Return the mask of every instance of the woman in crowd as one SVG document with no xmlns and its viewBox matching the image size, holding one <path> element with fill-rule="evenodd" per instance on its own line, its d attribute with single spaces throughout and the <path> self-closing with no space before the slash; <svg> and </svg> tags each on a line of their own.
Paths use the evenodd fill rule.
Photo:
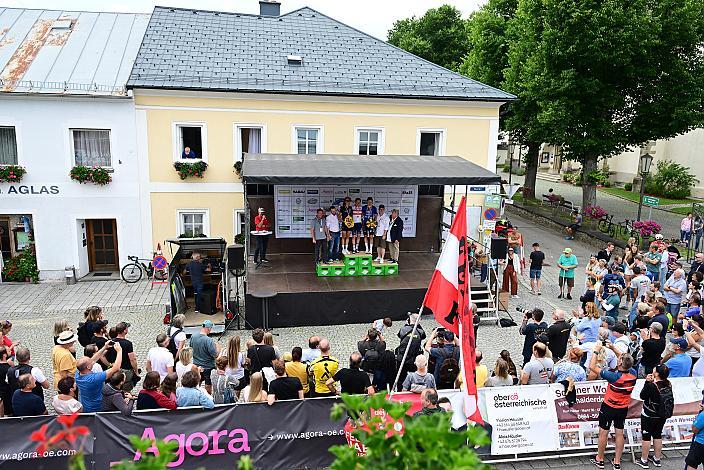
<svg viewBox="0 0 704 470">
<path fill-rule="evenodd" d="M 575 328 L 578 337 L 581 343 L 588 343 L 595 342 L 597 339 L 599 329 L 601 326 L 601 317 L 596 305 L 593 301 L 585 304 L 584 312 L 583 316 L 581 313 L 573 311 L 577 316 L 581 318 Z"/>
<path fill-rule="evenodd" d="M 309 389 L 310 391 L 309 382 L 309 370 L 307 364 L 302 362 L 302 347 L 293 347 L 291 354 L 291 361 L 285 364 L 286 374 L 290 377 L 294 377 L 298 378 L 302 385 L 305 397 L 310 397 Z M 242 384 L 239 385 L 243 388 Z M 239 391 L 238 396 L 239 398 Z"/>
<path fill-rule="evenodd" d="M 596 255 L 592 254 L 585 268 L 585 293 L 589 289 L 588 282 L 589 279 L 592 278 L 597 279 L 596 272 L 598 265 L 598 261 Z"/>
<path fill-rule="evenodd" d="M 68 321 L 64 319 L 60 319 L 60 320 L 55 321 L 53 329 L 54 343 L 55 346 L 57 343 L 56 341 L 61 333 L 70 329 L 69 324 L 68 326 Z"/>
<path fill-rule="evenodd" d="M 175 366 L 175 368 L 179 381 L 182 380 L 183 375 L 187 372 L 190 371 L 198 373 L 199 371 L 198 367 L 193 363 L 193 351 L 191 347 L 184 347 L 179 354 L 178 361 Z"/>
<path fill-rule="evenodd" d="M 232 403 L 236 402 L 235 395 L 235 389 L 239 384 L 238 379 L 231 375 L 227 374 L 226 369 L 228 366 L 228 357 L 221 356 L 216 359 L 216 368 L 211 371 L 212 396 L 215 404 Z"/>
<path fill-rule="evenodd" d="M 125 382 L 125 376 L 123 372 L 119 371 L 111 376 L 107 383 L 103 384 L 102 395 L 102 404 L 101 411 L 120 411 L 123 416 L 131 416 L 136 398 L 131 393 L 123 392 L 122 388 Z"/>
<path fill-rule="evenodd" d="M 223 348 L 220 355 L 228 360 L 225 370 L 226 375 L 236 378 L 239 384 L 235 387 L 238 396 L 240 390 L 246 385 L 245 374 L 245 363 L 247 351 L 241 349 L 241 340 L 239 336 L 234 336 L 229 339 L 227 347 Z"/>
<path fill-rule="evenodd" d="M 103 320 L 103 315 L 102 308 L 98 306 L 91 306 L 86 309 L 84 313 L 85 323 L 85 327 L 89 338 L 92 337 L 94 332 L 98 326 L 98 323 Z"/>
<path fill-rule="evenodd" d="M 416 371 L 408 373 L 403 383 L 403 391 L 410 391 L 416 393 L 420 393 L 427 388 L 431 388 L 435 389 L 436 387 L 434 376 L 427 372 L 428 360 L 422 353 L 415 358 Z"/>
<path fill-rule="evenodd" d="M 139 393 L 137 400 L 137 410 L 145 410 L 166 408 L 171 410 L 176 409 L 176 402 L 166 396 L 159 390 L 160 380 L 160 376 L 158 372 L 154 371 L 149 371 L 146 375 L 143 382 L 143 388 Z"/>
<path fill-rule="evenodd" d="M 162 381 L 160 389 L 162 394 L 175 402 L 176 400 L 176 392 L 178 380 L 178 375 L 174 372 L 167 374 Z"/>
<path fill-rule="evenodd" d="M 271 332 L 265 332 L 264 336 L 263 343 L 270 346 L 274 348 L 276 359 L 281 359 L 281 355 L 280 350 L 277 346 L 274 345 L 274 341 L 273 336 Z"/>
<path fill-rule="evenodd" d="M 556 363 L 553 370 L 552 382 L 561 382 L 566 380 L 570 377 L 576 382 L 586 381 L 586 374 L 585 369 L 581 366 L 581 362 L 584 352 L 578 348 L 570 348 L 566 357 Z"/>
<path fill-rule="evenodd" d="M 500 358 L 506 361 L 508 365 L 509 374 L 513 379 L 515 385 L 518 381 L 518 377 L 517 368 L 515 364 L 510 355 L 509 351 L 504 349 L 500 353 Z"/>
<path fill-rule="evenodd" d="M 9 357 L 12 362 L 14 362 L 15 351 L 14 348 L 20 344 L 20 341 L 12 342 L 8 335 L 12 329 L 12 324 L 9 320 L 5 320 L 2 324 L 0 328 L 1 336 L 2 336 L 0 345 L 3 345 L 7 347 L 9 353 Z"/>
<path fill-rule="evenodd" d="M 5 403 L 11 403 L 11 389 L 7 380 L 7 373 L 12 364 L 10 364 L 8 350 L 5 346 L 0 345 L 0 417 L 5 416 Z M 10 409 L 8 409 L 9 414 Z"/>
<path fill-rule="evenodd" d="M 596 279 L 592 277 L 587 277 L 586 282 L 585 280 L 586 285 L 586 289 L 583 295 L 579 299 L 582 303 L 581 307 L 585 311 L 587 303 L 595 303 L 596 299 Z"/>
<path fill-rule="evenodd" d="M 267 393 L 263 389 L 263 376 L 261 372 L 255 372 L 250 377 L 250 383 L 241 392 L 238 402 L 241 403 L 246 403 L 267 402 Z"/>
<path fill-rule="evenodd" d="M 641 457 L 637 464 L 643 468 L 649 468 L 649 457 L 656 467 L 661 467 L 662 449 L 662 432 L 667 418 L 671 417 L 672 409 L 667 409 L 668 400 L 673 398 L 671 384 L 668 380 L 669 369 L 666 365 L 662 364 L 654 368 L 653 374 L 648 375 L 639 396 L 643 402 L 643 406 L 641 414 L 642 446 Z M 649 456 L 651 438 L 653 442 L 654 454 L 651 459 Z M 672 403 L 674 407 L 674 399 Z"/>
<path fill-rule="evenodd" d="M 207 409 L 210 409 L 214 407 L 214 403 L 212 397 L 203 390 L 197 387 L 201 383 L 200 372 L 190 370 L 185 372 L 181 378 L 181 386 L 176 389 L 177 403 L 178 407 L 183 407 L 200 406 Z"/>
<path fill-rule="evenodd" d="M 509 367 L 508 362 L 501 358 L 498 358 L 495 365 L 494 371 L 494 375 L 487 379 L 484 385 L 486 387 L 494 387 L 509 386 L 514 384 L 514 380 L 509 373 Z"/>
<path fill-rule="evenodd" d="M 81 413 L 83 409 L 82 405 L 76 398 L 76 382 L 74 377 L 69 376 L 60 380 L 57 387 L 59 393 L 52 399 L 52 406 L 58 415 L 70 415 L 74 413 Z"/>
<path fill-rule="evenodd" d="M 630 286 L 632 280 L 634 276 L 633 269 L 635 266 L 635 257 L 638 253 L 637 246 L 627 246 L 624 253 L 623 263 L 624 267 L 624 280 L 626 287 L 626 305 L 629 306 L 632 299 Z"/>
</svg>

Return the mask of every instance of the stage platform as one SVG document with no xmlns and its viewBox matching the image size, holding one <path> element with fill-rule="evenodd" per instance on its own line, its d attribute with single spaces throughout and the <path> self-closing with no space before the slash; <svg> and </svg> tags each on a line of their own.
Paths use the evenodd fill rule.
<svg viewBox="0 0 704 470">
<path fill-rule="evenodd" d="M 398 274 L 386 276 L 320 277 L 316 275 L 316 267 L 311 254 L 291 254 L 269 255 L 270 263 L 258 268 L 249 260 L 247 279 L 246 310 L 247 321 L 254 327 L 264 326 L 261 293 L 277 293 L 268 299 L 268 327 L 273 328 L 280 327 L 326 325 L 354 323 L 368 323 L 387 316 L 395 320 L 405 319 L 408 311 L 417 312 L 425 293 L 439 257 L 439 253 L 401 253 Z M 481 287 L 480 283 L 472 277 L 472 289 Z"/>
</svg>

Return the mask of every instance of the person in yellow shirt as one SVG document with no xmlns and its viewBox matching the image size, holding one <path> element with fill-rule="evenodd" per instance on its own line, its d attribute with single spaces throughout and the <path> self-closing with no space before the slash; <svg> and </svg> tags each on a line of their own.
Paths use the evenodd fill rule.
<svg viewBox="0 0 704 470">
<path fill-rule="evenodd" d="M 483 356 L 481 351 L 475 349 L 475 354 L 476 358 L 475 363 L 475 375 L 476 389 L 484 387 L 486 381 L 489 375 L 488 369 L 486 365 L 480 363 Z"/>
<path fill-rule="evenodd" d="M 57 388 L 59 381 L 66 377 L 73 377 L 76 371 L 75 344 L 77 338 L 74 332 L 69 329 L 60 333 L 56 340 L 56 344 L 53 348 L 51 353 L 54 381 L 54 387 Z"/>
<path fill-rule="evenodd" d="M 335 375 L 339 367 L 339 362 L 335 357 L 330 355 L 330 342 L 326 339 L 321 339 L 319 346 L 321 355 L 310 364 L 310 372 L 314 379 L 315 386 L 312 394 L 316 397 L 336 396 L 336 393 L 331 391 L 327 385 L 327 381 Z"/>
<path fill-rule="evenodd" d="M 310 391 L 308 379 L 308 368 L 307 364 L 301 362 L 302 356 L 302 348 L 298 347 L 294 347 L 291 353 L 292 361 L 286 362 L 285 366 L 286 374 L 290 377 L 295 377 L 299 379 L 302 384 L 304 395 L 309 398 L 309 391 Z"/>
</svg>

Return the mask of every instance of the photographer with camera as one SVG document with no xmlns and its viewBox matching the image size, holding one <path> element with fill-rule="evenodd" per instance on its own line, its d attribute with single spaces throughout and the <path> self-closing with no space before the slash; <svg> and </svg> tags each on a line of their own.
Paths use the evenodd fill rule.
<svg viewBox="0 0 704 470">
<path fill-rule="evenodd" d="M 454 388 L 454 383 L 459 373 L 460 349 L 456 342 L 456 338 L 453 332 L 440 327 L 434 329 L 425 345 L 425 351 L 429 352 L 431 358 L 435 360 L 434 373 L 433 372 L 438 389 L 450 389 Z"/>
<path fill-rule="evenodd" d="M 530 361 L 533 355 L 533 346 L 536 342 L 539 336 L 546 334 L 548 326 L 543 320 L 544 313 L 541 309 L 525 310 L 521 308 L 516 308 L 517 311 L 524 314 L 523 320 L 520 327 L 520 334 L 525 336 L 522 354 L 524 360 L 523 365 L 524 367 Z"/>
<path fill-rule="evenodd" d="M 422 342 L 427 336 L 420 322 L 416 325 L 415 332 L 413 328 L 419 314 L 409 314 L 405 325 L 402 326 L 398 333 L 398 337 L 401 341 L 395 351 L 397 366 L 401 371 L 398 384 L 403 384 L 408 373 L 416 371 L 415 358 L 419 355 L 423 353 Z M 403 363 L 403 358 L 407 347 L 409 350 Z"/>
</svg>

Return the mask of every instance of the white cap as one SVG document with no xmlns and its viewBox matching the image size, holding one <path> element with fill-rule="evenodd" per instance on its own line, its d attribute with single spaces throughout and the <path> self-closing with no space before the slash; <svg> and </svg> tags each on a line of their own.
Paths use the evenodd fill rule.
<svg viewBox="0 0 704 470">
<path fill-rule="evenodd" d="M 664 238 L 662 234 L 656 234 L 655 237 L 656 240 L 662 240 Z"/>
<path fill-rule="evenodd" d="M 265 209 L 261 207 L 259 209 L 258 207 L 258 212 L 261 213 L 265 212 Z"/>
</svg>

